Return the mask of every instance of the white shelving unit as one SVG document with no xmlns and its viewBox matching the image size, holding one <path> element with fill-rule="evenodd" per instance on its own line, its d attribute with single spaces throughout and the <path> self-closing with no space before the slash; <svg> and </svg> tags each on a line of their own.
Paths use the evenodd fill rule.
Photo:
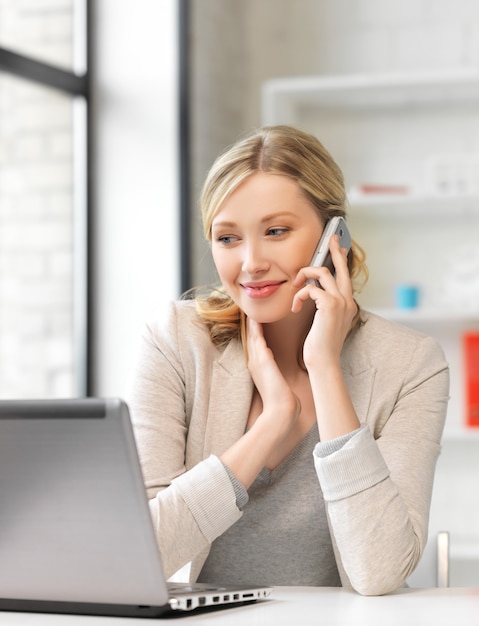
<svg viewBox="0 0 479 626">
<path fill-rule="evenodd" d="M 431 309 L 440 307 L 441 271 L 446 271 L 447 255 L 466 243 L 477 246 L 479 227 L 479 71 L 464 70 L 445 73 L 413 73 L 281 78 L 268 81 L 263 86 L 263 124 L 290 123 L 305 128 L 318 136 L 343 169 L 349 192 L 349 221 L 356 239 L 367 250 L 372 278 L 364 295 L 366 305 L 378 308 L 391 308 L 394 304 L 393 284 L 415 280 L 422 289 L 423 304 Z M 442 154 L 474 155 L 477 159 L 477 186 L 472 190 L 441 193 L 431 189 L 431 160 Z M 403 187 L 407 193 L 357 193 L 367 185 Z M 428 266 L 436 271 L 427 273 Z"/>
<path fill-rule="evenodd" d="M 331 153 L 344 172 L 349 202 L 348 219 L 354 238 L 366 250 L 370 279 L 359 299 L 362 306 L 394 321 L 408 325 L 437 338 L 443 346 L 451 368 L 451 395 L 432 509 L 439 521 L 445 519 L 453 533 L 451 557 L 479 569 L 477 501 L 473 506 L 469 485 L 479 481 L 479 430 L 465 427 L 462 333 L 479 329 L 479 292 L 466 303 L 448 294 L 446 278 L 452 258 L 465 246 L 479 248 L 479 183 L 474 189 L 431 184 L 431 164 L 438 155 L 479 155 L 479 70 L 458 70 L 447 72 L 432 72 L 280 78 L 267 81 L 262 88 L 263 124 L 292 124 L 316 135 Z M 406 312 L 395 308 L 394 289 L 400 282 L 418 285 L 421 294 L 420 307 Z M 395 193 L 363 193 L 368 187 L 378 191 L 387 187 Z M 451 507 L 451 489 L 456 493 Z"/>
</svg>

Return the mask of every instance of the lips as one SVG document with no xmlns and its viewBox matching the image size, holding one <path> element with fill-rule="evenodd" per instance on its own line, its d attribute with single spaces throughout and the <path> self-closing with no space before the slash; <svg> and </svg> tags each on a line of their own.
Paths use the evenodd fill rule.
<svg viewBox="0 0 479 626">
<path fill-rule="evenodd" d="M 251 298 L 257 299 L 269 297 L 277 291 L 283 283 L 285 281 L 278 281 L 276 282 L 267 282 L 249 283 L 245 283 L 241 284 L 242 287 L 245 293 Z"/>
</svg>

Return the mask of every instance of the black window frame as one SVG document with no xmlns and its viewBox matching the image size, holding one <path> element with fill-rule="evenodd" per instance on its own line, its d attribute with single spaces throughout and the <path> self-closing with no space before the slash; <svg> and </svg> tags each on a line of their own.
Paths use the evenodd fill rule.
<svg viewBox="0 0 479 626">
<path fill-rule="evenodd" d="M 190 207 L 191 203 L 191 129 L 190 118 L 191 96 L 190 73 L 191 64 L 190 57 L 190 17 L 191 13 L 190 0 L 179 0 L 178 31 L 179 59 L 178 92 L 179 112 L 179 135 L 178 139 L 179 147 L 179 230 L 180 240 L 179 244 L 180 258 L 180 291 L 184 292 L 193 287 L 192 280 L 193 271 L 192 235 Z"/>
</svg>

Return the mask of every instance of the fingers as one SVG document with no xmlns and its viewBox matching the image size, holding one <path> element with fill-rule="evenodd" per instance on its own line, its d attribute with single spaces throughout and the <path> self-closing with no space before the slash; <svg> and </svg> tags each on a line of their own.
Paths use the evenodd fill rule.
<svg viewBox="0 0 479 626">
<path fill-rule="evenodd" d="M 349 312 L 357 309 L 353 296 L 353 290 L 347 262 L 347 250 L 341 248 L 338 236 L 332 236 L 330 243 L 330 252 L 335 269 L 336 277 L 332 275 L 328 268 L 307 267 L 300 269 L 294 283 L 299 287 L 303 285 L 294 296 L 291 309 L 293 313 L 298 313 L 302 309 L 305 302 L 309 300 L 314 300 L 317 310 L 329 310 L 333 316 L 349 316 Z"/>
<path fill-rule="evenodd" d="M 259 363 L 264 362 L 264 360 L 270 358 L 271 354 L 264 338 L 263 333 L 262 325 L 256 321 L 248 317 L 246 321 L 247 325 L 247 341 L 248 361 L 248 365 L 250 368 Z"/>
<path fill-rule="evenodd" d="M 347 261 L 348 251 L 340 246 L 338 237 L 335 235 L 330 243 L 330 249 L 331 255 L 335 269 L 337 286 L 341 293 L 346 296 L 352 295 L 352 286 Z"/>
<path fill-rule="evenodd" d="M 255 337 L 262 336 L 262 328 L 260 324 L 255 320 L 250 317 L 247 317 L 246 322 L 247 326 L 248 336 Z"/>
<path fill-rule="evenodd" d="M 248 347 L 253 349 L 257 345 L 258 341 L 264 340 L 261 324 L 249 317 L 248 316 L 246 321 L 247 327 L 247 339 Z"/>
<path fill-rule="evenodd" d="M 314 294 L 309 286 L 307 286 L 297 292 L 294 297 L 292 302 L 291 311 L 294 313 L 299 313 L 302 309 L 304 302 L 311 299 L 316 301 Z M 310 286 L 319 290 L 321 287 L 316 287 Z"/>
<path fill-rule="evenodd" d="M 309 298 L 316 299 L 320 294 L 309 289 L 305 293 L 303 290 L 310 286 L 314 289 L 321 289 L 331 293 L 340 293 L 344 298 L 352 298 L 352 286 L 347 261 L 347 250 L 341 248 L 336 234 L 331 238 L 329 248 L 332 260 L 335 270 L 335 278 L 331 273 L 327 267 L 306 267 L 301 269 L 296 277 L 294 282 L 295 286 L 300 287 L 307 281 L 307 286 L 298 292 L 295 304 L 294 301 L 292 311 L 300 310 L 302 303 Z"/>
</svg>

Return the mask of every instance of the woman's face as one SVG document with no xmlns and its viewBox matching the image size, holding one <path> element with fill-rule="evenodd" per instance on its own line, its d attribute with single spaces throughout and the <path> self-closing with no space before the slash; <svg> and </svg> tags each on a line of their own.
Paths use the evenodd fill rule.
<svg viewBox="0 0 479 626">
<path fill-rule="evenodd" d="M 228 294 L 248 316 L 262 323 L 270 323 L 283 319 L 290 314 L 294 294 L 299 290 L 292 283 L 300 268 L 308 266 L 323 229 L 323 225 L 314 207 L 306 198 L 297 184 L 287 177 L 258 172 L 247 178 L 224 203 L 212 222 L 212 254 L 221 281 Z"/>
</svg>

